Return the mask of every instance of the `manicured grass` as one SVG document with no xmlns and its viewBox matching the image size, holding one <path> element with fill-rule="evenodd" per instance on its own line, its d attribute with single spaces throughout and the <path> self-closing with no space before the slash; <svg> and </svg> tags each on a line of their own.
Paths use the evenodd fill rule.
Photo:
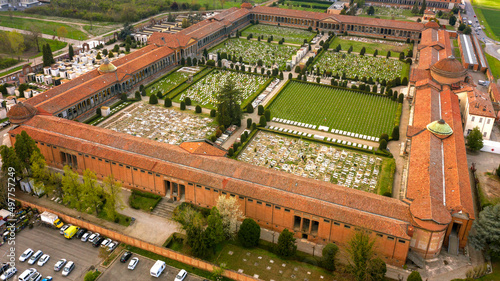
<svg viewBox="0 0 500 281">
<path fill-rule="evenodd" d="M 304 40 L 310 41 L 315 35 L 315 33 L 300 29 L 294 28 L 285 27 L 268 25 L 259 24 L 257 25 L 253 25 L 247 28 L 242 31 L 242 37 L 246 37 L 250 34 L 253 34 L 253 37 L 257 37 L 263 35 L 266 40 L 272 34 L 274 41 L 278 41 L 283 37 L 287 43 L 303 44 Z"/>
<path fill-rule="evenodd" d="M 345 39 L 342 39 L 342 37 L 336 37 L 330 45 L 330 49 L 336 48 L 339 43 L 342 49 L 346 51 L 352 46 L 353 48 L 353 52 L 359 53 L 364 46 L 366 50 L 366 54 L 373 54 L 378 49 L 378 56 L 386 56 L 389 50 L 391 53 L 391 57 L 399 58 L 399 53 L 403 51 L 407 54 L 411 46 L 409 44 L 401 42 L 396 42 L 397 45 L 394 45 L 394 41 L 386 41 L 375 39 L 373 40 L 381 41 L 380 43 L 368 42 L 363 42 Z M 363 37 L 358 37 L 361 39 Z"/>
<path fill-rule="evenodd" d="M 336 129 L 378 137 L 383 133 L 391 134 L 394 126 L 394 118 L 398 107 L 398 103 L 386 97 L 326 86 L 300 82 L 296 81 L 291 81 L 279 94 L 270 106 L 271 115 L 274 117 L 320 126 L 326 126 L 332 129 Z"/>
<path fill-rule="evenodd" d="M 133 190 L 131 195 L 129 198 L 129 206 L 135 209 L 140 209 L 147 212 L 152 211 L 156 206 L 158 204 L 162 197 L 158 195 L 150 193 Z"/>
<path fill-rule="evenodd" d="M 500 61 L 494 57 L 485 52 L 484 53 L 486 57 L 492 74 L 496 79 L 500 78 Z"/>
<path fill-rule="evenodd" d="M 3 77 L 4 76 L 20 70 L 21 70 L 23 66 L 20 66 L 16 67 L 10 70 L 0 73 L 0 77 Z"/>
<path fill-rule="evenodd" d="M 151 84 L 145 89 L 148 96 L 152 95 L 150 94 L 155 94 L 159 91 L 163 93 L 167 93 L 175 87 L 184 82 L 188 79 L 189 75 L 190 74 L 186 72 L 174 71 L 169 74 L 161 79 Z"/>
<path fill-rule="evenodd" d="M 489 274 L 478 279 L 476 280 L 485 281 L 496 281 L 500 280 L 500 258 L 496 257 L 492 257 L 491 261 L 493 273 Z"/>
<path fill-rule="evenodd" d="M 168 92 L 165 93 L 164 97 L 168 97 L 172 99 L 173 98 L 186 89 L 190 86 L 193 84 L 191 84 L 185 83 L 181 83 L 179 86 L 175 87 Z M 207 67 L 193 76 L 193 83 L 194 84 L 195 83 L 213 70 L 213 68 L 209 67 Z"/>
<path fill-rule="evenodd" d="M 40 52 L 35 55 L 34 55 L 29 58 L 34 58 L 40 56 L 42 56 L 43 45 L 47 44 L 47 42 L 50 46 L 53 53 L 66 47 L 68 43 L 56 40 L 50 39 L 40 38 L 39 41 L 40 48 Z"/>
<path fill-rule="evenodd" d="M 394 176 L 395 169 L 396 167 L 395 160 L 392 158 L 387 158 L 383 160 L 379 181 L 378 179 L 376 190 L 379 195 L 389 196 L 392 195 L 392 191 Z"/>
<path fill-rule="evenodd" d="M 83 39 L 87 39 L 87 35 L 78 29 L 66 24 L 61 23 L 44 21 L 31 19 L 12 17 L 0 15 L 0 26 L 2 26 L 19 29 L 25 30 L 29 30 L 31 25 L 36 25 L 40 30 L 43 34 L 47 34 L 57 36 L 57 29 L 62 26 L 64 26 L 69 34 L 65 37 L 78 40 Z"/>
<path fill-rule="evenodd" d="M 96 216 L 99 218 L 115 223 L 117 223 L 124 226 L 129 226 L 131 221 L 131 218 L 125 215 L 118 213 L 117 213 L 116 217 L 118 220 L 118 222 L 116 222 L 110 219 L 104 211 L 102 211 Z"/>
<path fill-rule="evenodd" d="M 328 10 L 327 9 L 329 6 L 317 3 L 298 2 L 294 1 L 286 1 L 284 5 L 280 4 L 278 8 L 297 10 L 307 11 L 324 13 Z M 319 6 L 324 7 L 322 8 L 318 8 Z M 302 5 L 307 5 L 304 7 L 300 5 Z"/>
<path fill-rule="evenodd" d="M 497 41 L 500 41 L 500 22 L 498 19 L 500 16 L 500 10 L 496 10 L 487 8 L 479 7 L 475 6 L 474 9 L 477 16 L 481 25 L 484 25 L 485 29 L 484 30 L 487 36 Z"/>
<path fill-rule="evenodd" d="M 499 9 L 500 11 L 500 2 L 497 0 L 474 0 L 473 2 L 474 6 L 488 7 L 490 8 Z"/>
</svg>

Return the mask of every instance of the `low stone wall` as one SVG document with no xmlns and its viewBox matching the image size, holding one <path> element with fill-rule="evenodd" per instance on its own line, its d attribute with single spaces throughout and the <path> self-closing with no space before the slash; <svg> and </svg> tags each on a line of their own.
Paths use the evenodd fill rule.
<svg viewBox="0 0 500 281">
<path fill-rule="evenodd" d="M 197 268 L 211 272 L 217 267 L 216 265 L 194 258 L 182 254 L 169 249 L 160 247 L 113 231 L 104 228 L 72 217 L 38 205 L 18 199 L 21 204 L 26 207 L 27 206 L 38 209 L 40 213 L 46 211 L 53 213 L 59 216 L 65 223 L 69 223 L 89 230 L 93 232 L 97 232 L 104 236 L 105 236 L 117 241 L 152 252 Z M 223 274 L 226 277 L 239 281 L 260 280 L 247 275 L 226 269 Z"/>
</svg>

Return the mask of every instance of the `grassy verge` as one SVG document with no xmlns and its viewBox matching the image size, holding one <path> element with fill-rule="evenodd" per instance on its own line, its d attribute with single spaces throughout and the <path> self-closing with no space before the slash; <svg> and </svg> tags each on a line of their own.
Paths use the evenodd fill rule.
<svg viewBox="0 0 500 281">
<path fill-rule="evenodd" d="M 0 77 L 2 77 L 9 74 L 13 73 L 22 69 L 23 67 L 24 66 L 19 66 L 17 67 L 16 67 L 10 70 L 0 73 Z"/>
<path fill-rule="evenodd" d="M 496 41 L 500 41 L 500 21 L 497 20 L 500 16 L 500 10 L 491 9 L 482 7 L 474 6 L 474 10 L 478 18 L 481 25 L 484 25 L 485 28 L 484 31 L 486 35 Z"/>
<path fill-rule="evenodd" d="M 383 160 L 380 173 L 380 177 L 377 183 L 377 188 L 376 186 L 377 194 L 389 197 L 393 196 L 392 195 L 392 190 L 394 174 L 396 166 L 395 160 L 392 158 L 388 158 Z"/>
<path fill-rule="evenodd" d="M 29 58 L 33 58 L 38 57 L 43 55 L 42 53 L 43 45 L 45 45 L 48 43 L 51 48 L 52 52 L 55 52 L 62 49 L 66 47 L 68 43 L 56 40 L 41 38 L 39 41 L 40 49 L 41 51 L 35 55 L 34 55 Z"/>
<path fill-rule="evenodd" d="M 478 194 L 480 203 L 482 209 L 488 206 L 493 205 L 500 203 L 500 198 L 492 197 L 488 196 L 484 190 L 483 191 L 485 182 L 480 181 L 477 185 Z M 500 180 L 497 176 L 490 173 L 486 173 L 485 177 L 489 177 L 491 180 L 496 181 L 500 181 Z M 482 178 L 484 177 L 479 177 Z"/>
<path fill-rule="evenodd" d="M 113 220 L 107 216 L 107 214 L 103 211 L 102 211 L 96 216 L 99 218 L 112 222 L 117 223 L 124 226 L 129 226 L 131 222 L 131 218 L 128 216 L 118 213 L 117 212 L 115 220 Z"/>
<path fill-rule="evenodd" d="M 490 70 L 492 74 L 495 78 L 496 79 L 500 78 L 500 61 L 494 57 L 485 52 L 484 53 L 487 59 Z"/>
<path fill-rule="evenodd" d="M 176 87 L 172 89 L 167 93 L 165 93 L 164 97 L 168 97 L 171 99 L 175 98 L 178 95 L 183 91 L 200 80 L 201 79 L 206 75 L 211 72 L 215 68 L 208 67 L 203 70 L 199 72 L 194 76 L 193 75 L 193 79 L 192 83 L 182 83 L 180 84 Z"/>
<path fill-rule="evenodd" d="M 484 276 L 476 280 L 485 281 L 496 281 L 500 280 L 500 257 L 492 257 L 491 263 L 492 267 L 492 273 Z"/>
<path fill-rule="evenodd" d="M 67 31 L 67 35 L 65 37 L 77 40 L 87 39 L 87 35 L 83 32 L 78 29 L 71 26 L 63 23 L 44 21 L 39 20 L 22 18 L 14 17 L 10 18 L 9 16 L 0 15 L 0 25 L 2 26 L 24 30 L 29 30 L 31 25 L 38 27 L 41 33 L 51 35 L 58 36 L 57 31 L 60 27 L 65 27 Z"/>
<path fill-rule="evenodd" d="M 152 211 L 156 206 L 158 204 L 162 197 L 158 195 L 150 193 L 140 191 L 136 190 L 133 190 L 131 195 L 129 198 L 129 206 L 135 209 L 140 209 L 147 212 Z"/>
</svg>

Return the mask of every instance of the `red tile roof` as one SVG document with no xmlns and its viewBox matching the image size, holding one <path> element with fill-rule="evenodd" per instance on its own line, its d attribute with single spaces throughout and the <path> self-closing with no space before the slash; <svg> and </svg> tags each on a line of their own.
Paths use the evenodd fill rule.
<svg viewBox="0 0 500 281">
<path fill-rule="evenodd" d="M 226 151 L 222 149 L 217 147 L 213 144 L 209 144 L 207 141 L 203 140 L 199 141 L 187 141 L 180 144 L 180 147 L 190 153 L 195 154 L 211 156 L 217 156 L 221 157 L 226 155 L 227 153 Z"/>
<path fill-rule="evenodd" d="M 500 102 L 500 87 L 498 84 L 494 83 L 490 83 L 489 88 L 490 96 L 493 102 Z"/>
<path fill-rule="evenodd" d="M 467 92 L 469 107 L 469 114 L 487 117 L 491 118 L 495 118 L 495 112 L 492 103 L 488 94 L 480 91 L 476 88 L 472 91 Z"/>
</svg>

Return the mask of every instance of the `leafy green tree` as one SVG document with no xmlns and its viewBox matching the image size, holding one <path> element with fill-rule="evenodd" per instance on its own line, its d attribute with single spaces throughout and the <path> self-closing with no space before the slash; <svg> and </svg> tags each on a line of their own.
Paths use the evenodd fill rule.
<svg viewBox="0 0 500 281">
<path fill-rule="evenodd" d="M 395 126 L 393 129 L 392 135 L 392 139 L 395 140 L 399 140 L 400 135 L 399 134 L 399 126 Z"/>
<path fill-rule="evenodd" d="M 469 26 L 468 26 L 464 29 L 463 33 L 467 35 L 470 35 L 472 31 L 471 27 Z"/>
<path fill-rule="evenodd" d="M 79 211 L 83 210 L 82 209 L 82 198 L 84 197 L 83 190 L 80 183 L 78 174 L 72 170 L 69 166 L 65 165 L 63 169 L 64 169 L 64 174 L 62 178 L 62 182 L 63 202 L 73 208 L 75 208 Z"/>
<path fill-rule="evenodd" d="M 40 151 L 35 142 L 26 132 L 27 131 L 23 131 L 15 137 L 16 141 L 14 145 L 14 148 L 19 159 L 23 168 L 29 168 L 30 166 L 30 160 L 33 153 L 36 152 L 40 153 Z"/>
<path fill-rule="evenodd" d="M 50 66 L 55 63 L 55 60 L 54 60 L 52 51 L 50 46 L 48 43 L 44 46 L 43 50 L 44 48 L 43 54 L 46 56 L 43 56 L 43 65 L 46 66 Z"/>
<path fill-rule="evenodd" d="M 202 109 L 200 105 L 196 105 L 195 109 L 195 113 L 201 113 L 202 111 Z"/>
<path fill-rule="evenodd" d="M 422 279 L 420 273 L 417 271 L 412 271 L 410 275 L 408 276 L 407 281 L 422 281 Z"/>
<path fill-rule="evenodd" d="M 73 60 L 74 54 L 74 50 L 72 44 L 70 44 L 68 48 L 68 53 L 70 61 L 71 60 Z"/>
<path fill-rule="evenodd" d="M 2 145 L 0 148 L 0 153 L 2 160 L 2 170 L 4 174 L 6 174 L 13 173 L 15 177 L 20 177 L 22 174 L 23 166 L 14 148 L 5 146 L 6 145 Z"/>
<path fill-rule="evenodd" d="M 207 227 L 204 231 L 206 234 L 207 244 L 207 248 L 211 249 L 215 254 L 216 245 L 220 243 L 225 240 L 223 227 L 222 218 L 217 208 L 213 207 L 210 212 L 210 214 L 207 219 Z"/>
<path fill-rule="evenodd" d="M 190 106 L 191 104 L 191 98 L 189 97 L 187 97 L 186 96 L 185 101 L 186 106 Z"/>
<path fill-rule="evenodd" d="M 365 52 L 366 52 L 366 48 L 364 47 L 363 46 L 360 52 L 360 55 L 363 56 L 364 56 Z"/>
<path fill-rule="evenodd" d="M 469 242 L 475 249 L 480 250 L 488 250 L 491 254 L 496 256 L 500 255 L 500 210 L 500 204 L 493 205 L 487 206 L 479 213 L 479 217 L 474 221 L 472 227 L 475 231 L 469 235 Z"/>
<path fill-rule="evenodd" d="M 232 124 L 240 123 L 242 113 L 241 112 L 240 104 L 242 100 L 242 96 L 240 90 L 236 88 L 236 84 L 230 78 L 224 85 L 221 90 L 216 96 L 218 112 L 217 110 L 217 119 L 218 123 L 227 127 Z"/>
<path fill-rule="evenodd" d="M 103 189 L 105 193 L 104 196 L 106 201 L 103 208 L 108 218 L 114 221 L 117 216 L 117 212 L 116 208 L 118 207 L 122 208 L 124 205 L 121 195 L 121 184 L 114 179 L 113 175 L 108 175 L 104 180 L 104 184 Z"/>
<path fill-rule="evenodd" d="M 370 6 L 367 11 L 367 14 L 370 15 L 374 15 L 375 14 L 375 10 L 373 6 Z"/>
<path fill-rule="evenodd" d="M 247 128 L 250 129 L 253 121 L 252 120 L 251 118 L 247 118 Z"/>
<path fill-rule="evenodd" d="M 180 104 L 180 110 L 185 110 L 186 108 L 186 106 L 185 101 L 181 101 Z"/>
<path fill-rule="evenodd" d="M 102 186 L 98 183 L 96 175 L 91 170 L 85 169 L 83 176 L 83 183 L 81 186 L 83 193 L 82 202 L 83 206 L 88 209 L 89 213 L 93 213 L 89 210 L 95 211 L 95 214 L 99 214 L 99 207 L 101 207 L 103 202 L 103 191 Z"/>
<path fill-rule="evenodd" d="M 266 119 L 266 121 L 269 121 L 267 122 L 271 121 L 271 113 L 269 109 L 267 109 L 264 111 L 264 115 Z"/>
<path fill-rule="evenodd" d="M 297 245 L 295 243 L 294 233 L 289 231 L 288 229 L 284 229 L 280 234 L 278 240 L 278 242 L 276 246 L 276 254 L 282 257 L 287 258 L 291 257 L 295 255 L 297 249 Z"/>
<path fill-rule="evenodd" d="M 239 230 L 238 233 L 238 239 L 241 244 L 245 247 L 249 248 L 257 246 L 260 238 L 260 234 L 261 230 L 260 226 L 252 219 L 250 218 L 246 218 L 241 225 Z"/>
<path fill-rule="evenodd" d="M 369 236 L 366 232 L 362 231 L 356 231 L 353 236 L 348 243 L 347 251 L 349 259 L 348 261 L 349 263 L 347 268 L 350 273 L 354 275 L 356 281 L 361 281 L 370 280 L 368 269 L 369 263 L 373 256 L 373 252 L 374 240 L 371 240 Z"/>
<path fill-rule="evenodd" d="M 391 51 L 387 51 L 389 52 L 387 53 L 386 58 L 390 58 L 391 56 Z"/>
<path fill-rule="evenodd" d="M 260 115 L 259 125 L 265 127 L 267 124 L 267 120 L 263 114 L 261 117 Z"/>
<path fill-rule="evenodd" d="M 451 15 L 449 19 L 449 22 L 450 26 L 455 26 L 457 19 L 454 15 Z"/>
<path fill-rule="evenodd" d="M 324 247 L 322 251 L 321 266 L 326 269 L 330 271 L 335 271 L 336 267 L 336 263 L 337 261 L 336 256 L 338 252 L 338 248 L 335 244 L 331 243 L 329 243 Z"/>
<path fill-rule="evenodd" d="M 468 147 L 471 151 L 475 151 L 479 150 L 483 148 L 483 137 L 478 127 L 475 127 L 469 134 L 466 138 Z"/>
<path fill-rule="evenodd" d="M 49 172 L 47 168 L 45 160 L 43 156 L 40 152 L 36 151 L 30 156 L 31 170 L 32 176 L 37 179 L 43 180 L 47 180 L 49 176 Z"/>
<path fill-rule="evenodd" d="M 426 0 L 423 0 L 422 3 L 419 13 L 420 14 L 422 14 L 423 15 L 426 9 Z"/>
<path fill-rule="evenodd" d="M 385 280 L 385 275 L 387 271 L 386 263 L 380 258 L 375 258 L 368 261 L 367 275 L 368 279 L 367 280 L 377 281 L 380 280 Z"/>
<path fill-rule="evenodd" d="M 463 23 L 461 23 L 458 28 L 458 31 L 462 31 L 462 32 L 466 29 L 466 25 Z"/>
</svg>

